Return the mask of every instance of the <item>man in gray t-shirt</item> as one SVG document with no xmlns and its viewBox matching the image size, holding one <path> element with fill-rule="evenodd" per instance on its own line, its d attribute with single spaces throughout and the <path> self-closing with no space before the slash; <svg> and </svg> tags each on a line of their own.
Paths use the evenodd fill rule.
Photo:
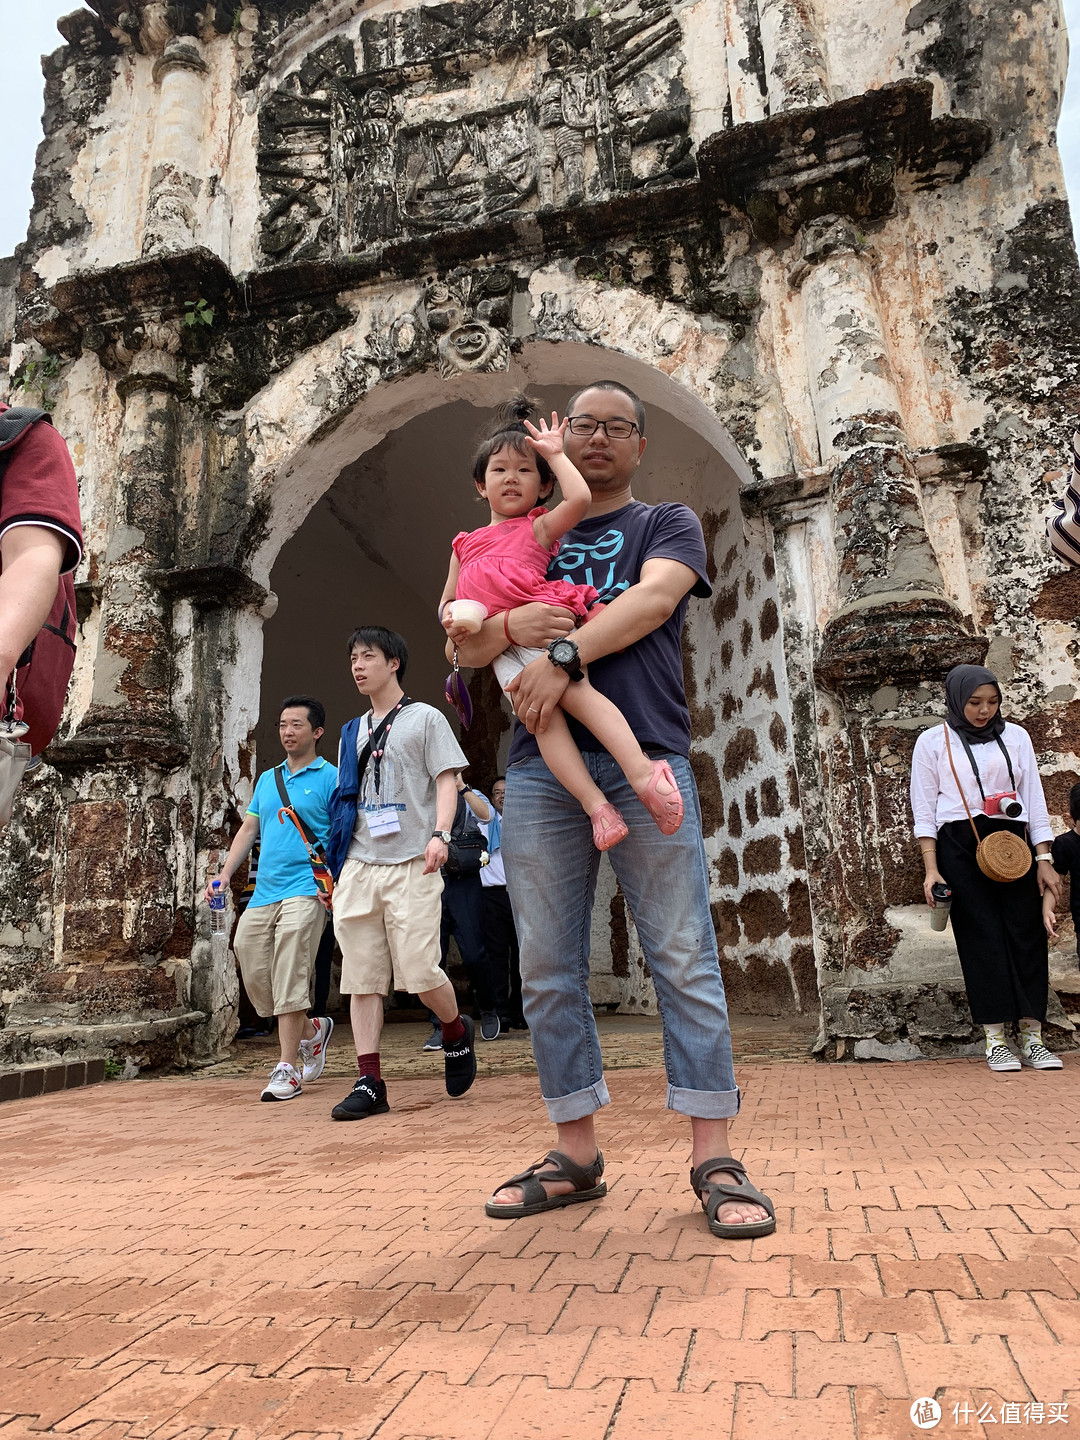
<svg viewBox="0 0 1080 1440">
<path fill-rule="evenodd" d="M 355 741 L 359 759 L 370 753 L 360 776 L 353 836 L 333 896 L 334 929 L 342 952 L 341 992 L 350 995 L 350 1013 L 360 1077 L 349 1095 L 331 1111 L 334 1119 L 353 1120 L 389 1111 L 381 1073 L 379 1043 L 383 1021 L 383 998 L 391 987 L 412 992 L 439 1017 L 442 1026 L 446 1087 L 451 1096 L 463 1095 L 476 1077 L 473 1020 L 460 1014 L 453 986 L 440 968 L 441 876 L 457 802 L 456 771 L 468 763 L 445 717 L 430 706 L 410 701 L 401 688 L 408 657 L 403 637 L 381 627 L 361 627 L 349 641 L 351 671 L 358 691 L 372 702 L 370 711 L 360 719 Z"/>
</svg>

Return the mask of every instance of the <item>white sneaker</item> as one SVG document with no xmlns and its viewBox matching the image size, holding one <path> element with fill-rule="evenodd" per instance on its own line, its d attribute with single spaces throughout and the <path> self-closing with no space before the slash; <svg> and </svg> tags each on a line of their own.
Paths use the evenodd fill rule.
<svg viewBox="0 0 1080 1440">
<path fill-rule="evenodd" d="M 987 1062 L 992 1071 L 1005 1072 L 1020 1071 L 1021 1063 L 1013 1051 L 1005 1044 L 996 1044 L 987 1054 Z"/>
<path fill-rule="evenodd" d="M 1040 1070 L 1062 1069 L 1063 1065 L 1060 1058 L 1048 1050 L 1041 1040 L 1036 1040 L 1022 1045 L 1020 1053 L 1020 1061 L 1023 1065 Z"/>
<path fill-rule="evenodd" d="M 299 1047 L 302 1064 L 302 1077 L 304 1082 L 314 1081 L 322 1074 L 325 1063 L 326 1053 L 334 1027 L 334 1021 L 329 1017 L 321 1017 L 311 1020 L 317 1032 L 311 1040 L 301 1040 Z"/>
<path fill-rule="evenodd" d="M 261 1095 L 262 1101 L 285 1101 L 302 1094 L 301 1078 L 293 1066 L 285 1062 L 280 1062 L 272 1070 L 268 1082 Z"/>
</svg>

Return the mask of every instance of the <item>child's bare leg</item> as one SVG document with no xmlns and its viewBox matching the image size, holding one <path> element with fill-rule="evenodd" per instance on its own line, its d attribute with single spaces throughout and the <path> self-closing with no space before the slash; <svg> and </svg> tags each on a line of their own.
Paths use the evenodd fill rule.
<svg viewBox="0 0 1080 1440">
<path fill-rule="evenodd" d="M 654 763 L 643 751 L 623 714 L 615 704 L 592 687 L 588 678 L 567 685 L 560 702 L 561 708 L 585 725 L 602 743 L 622 770 L 633 789 L 640 794 L 654 778 Z M 671 793 L 671 787 L 661 779 L 656 788 L 661 795 Z"/>
<path fill-rule="evenodd" d="M 554 776 L 579 802 L 587 815 L 591 816 L 598 808 L 606 803 L 606 798 L 593 780 L 578 748 L 574 742 L 561 709 L 556 708 L 550 716 L 546 730 L 535 736 L 543 759 Z"/>
</svg>

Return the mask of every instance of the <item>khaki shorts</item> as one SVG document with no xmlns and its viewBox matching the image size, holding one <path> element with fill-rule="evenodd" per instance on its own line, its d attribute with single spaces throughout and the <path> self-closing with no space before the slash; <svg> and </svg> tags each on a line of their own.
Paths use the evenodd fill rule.
<svg viewBox="0 0 1080 1440">
<path fill-rule="evenodd" d="M 387 994 L 392 982 L 395 989 L 420 994 L 440 987 L 448 978 L 439 965 L 443 882 L 440 872 L 423 875 L 425 859 L 421 856 L 395 865 L 376 865 L 353 859 L 347 860 L 334 891 L 335 934 L 342 953 L 341 994 Z"/>
<path fill-rule="evenodd" d="M 298 896 L 258 907 L 248 906 L 241 917 L 235 934 L 234 947 L 248 995 L 257 1013 L 263 1017 L 307 1011 L 310 1001 L 310 983 L 315 957 L 327 917 L 326 912 L 316 897 Z"/>
</svg>

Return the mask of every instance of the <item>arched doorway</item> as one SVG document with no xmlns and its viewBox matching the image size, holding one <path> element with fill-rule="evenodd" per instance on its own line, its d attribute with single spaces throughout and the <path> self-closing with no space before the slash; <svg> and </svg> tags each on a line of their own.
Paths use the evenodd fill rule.
<svg viewBox="0 0 1080 1440">
<path fill-rule="evenodd" d="M 278 607 L 265 626 L 257 745 L 260 768 L 276 755 L 276 706 L 284 694 L 307 691 L 323 698 L 328 710 L 327 754 L 341 725 L 358 708 L 343 649 L 350 630 L 359 623 L 383 623 L 402 631 L 410 646 L 409 692 L 439 705 L 447 669 L 434 612 L 454 533 L 484 523 L 468 474 L 473 446 L 496 403 L 523 387 L 547 409 L 562 409 L 574 386 L 602 374 L 622 379 L 647 400 L 649 445 L 634 487 L 638 499 L 683 501 L 700 514 L 709 550 L 713 599 L 692 602 L 683 644 L 694 734 L 692 758 L 701 795 L 716 928 L 733 1014 L 818 1013 L 817 982 L 774 567 L 764 527 L 744 520 L 738 493 L 749 472 L 730 437 L 702 402 L 659 371 L 636 360 L 583 346 L 534 344 L 509 374 L 476 376 L 448 385 L 422 375 L 381 389 L 283 468 L 277 489 L 277 512 L 299 519 L 281 545 L 268 576 Z M 650 1013 L 655 1003 L 632 922 L 605 864 L 593 920 L 593 1002 L 626 1012 Z M 511 718 L 489 683 L 475 726 L 462 740 L 480 786 L 489 785 L 505 757 Z M 322 479 L 322 491 L 300 521 L 298 492 Z M 332 448 L 332 465 L 318 454 Z"/>
</svg>

